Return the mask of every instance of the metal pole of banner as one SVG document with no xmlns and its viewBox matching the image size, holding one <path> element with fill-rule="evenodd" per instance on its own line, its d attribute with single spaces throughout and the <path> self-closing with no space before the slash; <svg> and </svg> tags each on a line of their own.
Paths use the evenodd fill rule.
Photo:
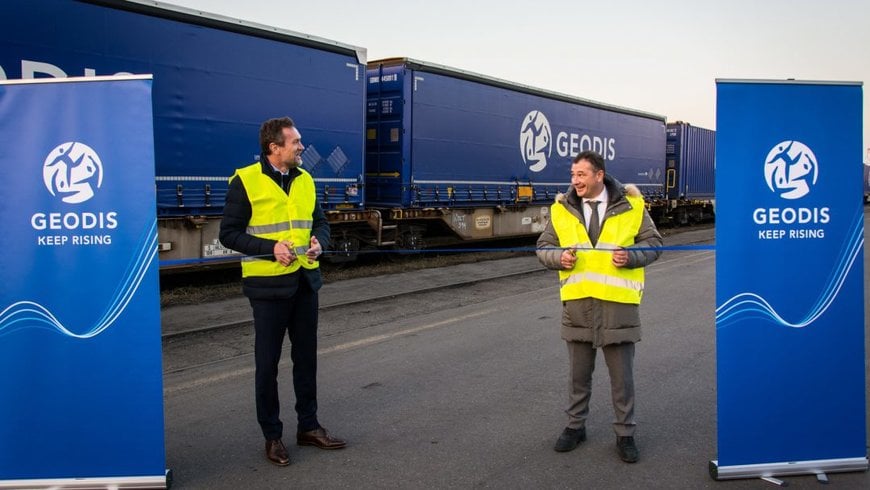
<svg viewBox="0 0 870 490">
<path fill-rule="evenodd" d="M 165 476 L 122 477 L 88 478 L 10 480 L 0 481 L 0 489 L 13 489 L 17 490 L 42 489 L 100 489 L 112 490 L 127 489 L 170 489 L 172 482 L 172 470 L 166 470 Z"/>
<path fill-rule="evenodd" d="M 868 458 L 846 458 L 841 459 L 761 464 L 719 466 L 718 461 L 714 460 L 709 463 L 709 472 L 712 479 L 721 480 L 783 476 L 808 475 L 822 475 L 829 473 L 864 471 L 868 470 Z"/>
</svg>

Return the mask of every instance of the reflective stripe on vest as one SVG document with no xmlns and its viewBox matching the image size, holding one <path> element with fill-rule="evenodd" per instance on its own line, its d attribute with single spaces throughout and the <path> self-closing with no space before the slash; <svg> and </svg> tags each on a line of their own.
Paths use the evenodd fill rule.
<svg viewBox="0 0 870 490">
<path fill-rule="evenodd" d="M 303 169 L 298 170 L 302 173 L 295 177 L 291 185 L 289 195 L 269 176 L 262 172 L 262 165 L 258 162 L 238 170 L 230 180 L 236 176 L 241 178 L 251 205 L 252 213 L 246 232 L 261 238 L 279 241 L 288 240 L 296 247 L 309 248 L 316 192 L 313 178 Z M 309 263 L 305 254 L 297 254 L 297 259 L 286 267 L 271 258 L 246 257 L 242 259 L 242 276 L 276 276 L 295 272 L 301 268 L 314 269 L 320 266 L 318 262 Z"/>
<path fill-rule="evenodd" d="M 584 225 L 560 201 L 551 205 L 551 219 L 561 247 L 579 249 L 576 253 L 577 260 L 573 269 L 560 271 L 560 296 L 562 301 L 591 297 L 621 303 L 640 304 L 644 286 L 644 268 L 618 268 L 612 265 L 612 249 L 632 245 L 642 223 L 644 208 L 643 197 L 626 197 L 632 207 L 629 211 L 616 215 L 607 217 L 603 224 L 596 247 L 592 246 Z"/>
<path fill-rule="evenodd" d="M 246 230 L 248 234 L 259 235 L 286 231 L 295 228 L 306 228 L 310 229 L 313 225 L 313 221 L 309 220 L 296 220 L 292 221 L 275 224 L 259 226 L 248 226 Z"/>
</svg>

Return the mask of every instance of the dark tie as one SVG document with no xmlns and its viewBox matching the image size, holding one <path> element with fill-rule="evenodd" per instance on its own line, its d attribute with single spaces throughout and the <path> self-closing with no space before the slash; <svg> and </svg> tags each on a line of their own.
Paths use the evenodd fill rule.
<svg viewBox="0 0 870 490">
<path fill-rule="evenodd" d="M 599 201 L 591 200 L 587 200 L 586 203 L 590 206 L 591 210 L 589 223 L 587 223 L 587 233 L 593 246 L 597 244 L 600 231 L 600 221 L 598 211 L 598 205 Z"/>
</svg>

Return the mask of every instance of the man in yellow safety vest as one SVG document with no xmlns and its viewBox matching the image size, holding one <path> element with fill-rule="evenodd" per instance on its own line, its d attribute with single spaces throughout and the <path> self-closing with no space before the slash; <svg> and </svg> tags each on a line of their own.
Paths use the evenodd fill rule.
<svg viewBox="0 0 870 490">
<path fill-rule="evenodd" d="M 265 121 L 260 128 L 261 155 L 259 161 L 239 169 L 230 179 L 220 231 L 220 240 L 223 245 L 246 255 L 242 260 L 243 291 L 252 304 L 255 333 L 255 391 L 257 418 L 265 438 L 265 452 L 267 460 L 279 466 L 290 465 L 289 455 L 282 441 L 283 425 L 280 419 L 277 376 L 284 335 L 290 340 L 297 419 L 297 444 L 314 446 L 323 449 L 345 448 L 346 442 L 332 436 L 317 421 L 316 371 L 318 294 L 322 281 L 317 259 L 328 245 L 330 233 L 328 222 L 317 200 L 314 181 L 310 174 L 300 167 L 303 147 L 300 133 L 289 117 Z"/>
<path fill-rule="evenodd" d="M 560 452 L 571 451 L 587 438 L 585 426 L 591 392 L 592 378 L 597 349 L 601 347 L 609 371 L 615 420 L 613 427 L 617 437 L 616 450 L 623 462 L 634 463 L 640 456 L 635 441 L 633 362 L 636 342 L 641 338 L 639 310 L 644 284 L 644 267 L 659 258 L 662 240 L 645 207 L 644 201 L 635 185 L 623 185 L 605 173 L 605 160 L 595 151 L 584 151 L 574 158 L 571 168 L 571 187 L 566 194 L 560 194 L 551 208 L 550 221 L 537 242 L 539 260 L 548 268 L 559 271 L 561 300 L 563 307 L 561 334 L 568 347 L 570 376 L 568 423 L 553 448 Z"/>
</svg>

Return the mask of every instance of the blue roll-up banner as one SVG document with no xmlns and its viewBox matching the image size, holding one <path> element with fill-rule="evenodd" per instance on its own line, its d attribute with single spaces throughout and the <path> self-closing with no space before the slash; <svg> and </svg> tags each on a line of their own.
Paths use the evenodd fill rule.
<svg viewBox="0 0 870 490">
<path fill-rule="evenodd" d="M 151 76 L 3 81 L 0 85 L 0 162 L 4 171 L 4 193 L 0 202 L 0 279 L 0 487 L 166 487 L 159 295 L 157 268 Z"/>
<path fill-rule="evenodd" d="M 867 470 L 866 433 L 863 254 L 864 230 L 862 195 L 862 83 L 738 80 L 717 80 L 716 211 L 716 324 L 718 415 L 718 459 L 710 464 L 711 476 L 720 479 Z"/>
</svg>

